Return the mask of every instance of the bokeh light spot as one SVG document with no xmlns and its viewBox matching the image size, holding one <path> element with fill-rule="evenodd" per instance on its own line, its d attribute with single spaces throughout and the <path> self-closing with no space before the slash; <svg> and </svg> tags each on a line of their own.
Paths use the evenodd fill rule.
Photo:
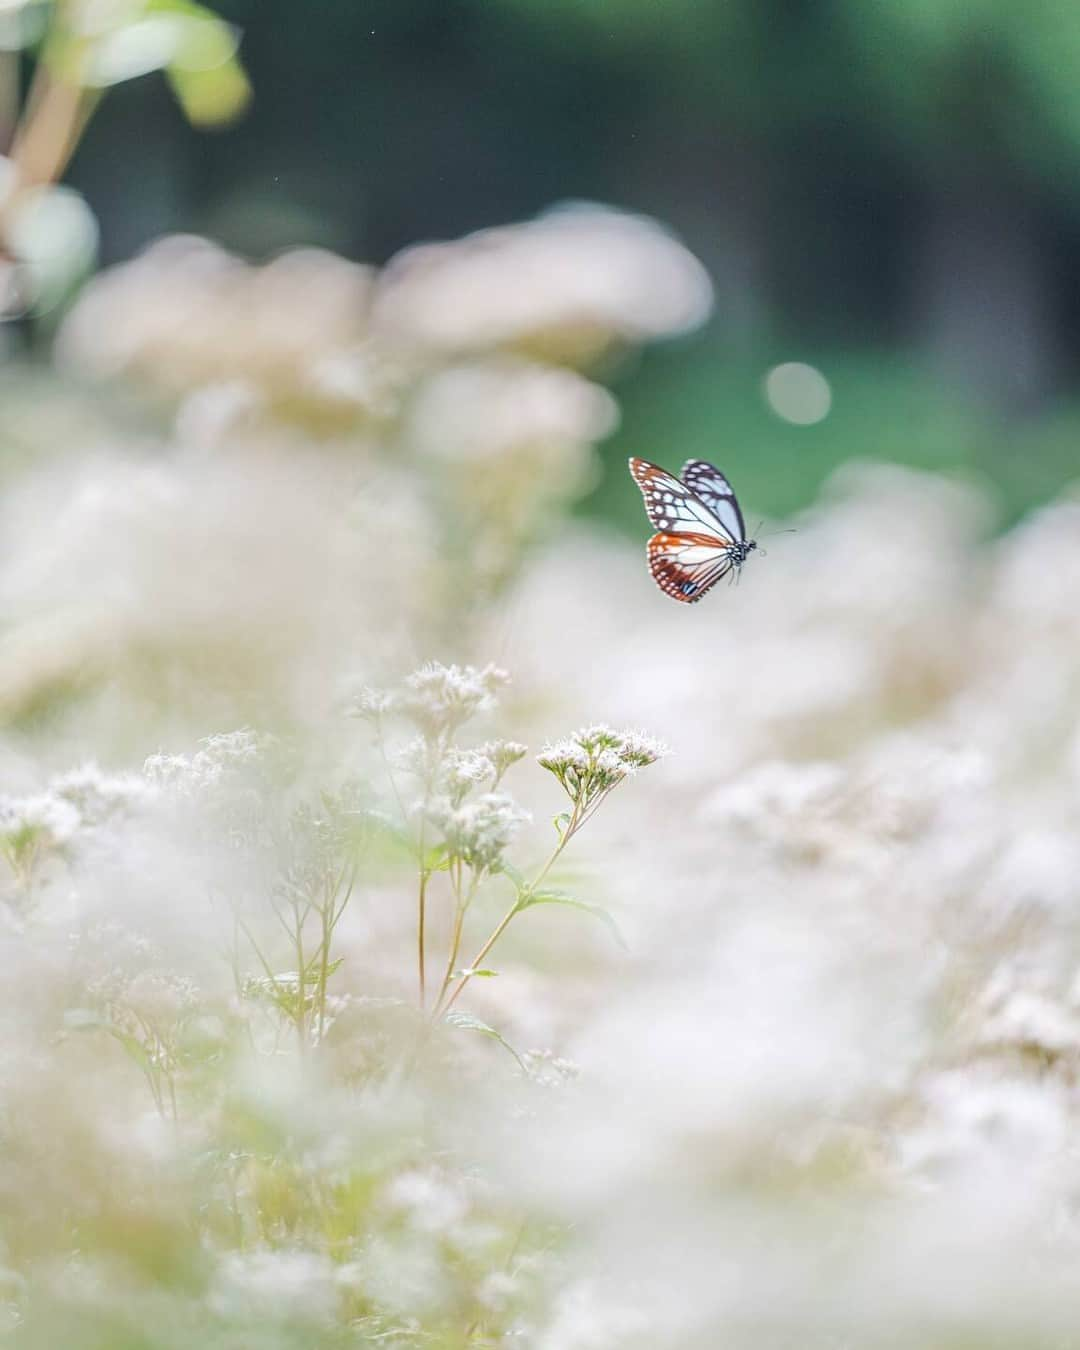
<svg viewBox="0 0 1080 1350">
<path fill-rule="evenodd" d="M 832 394 L 828 381 L 820 371 L 806 363 L 790 362 L 778 365 L 770 370 L 764 379 L 764 391 L 766 399 L 773 412 L 784 420 L 797 425 L 811 425 L 821 421 L 830 413 Z"/>
</svg>

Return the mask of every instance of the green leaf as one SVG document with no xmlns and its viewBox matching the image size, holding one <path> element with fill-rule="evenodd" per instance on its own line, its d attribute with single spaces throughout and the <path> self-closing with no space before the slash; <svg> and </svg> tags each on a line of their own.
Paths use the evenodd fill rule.
<svg viewBox="0 0 1080 1350">
<path fill-rule="evenodd" d="M 492 969 L 470 967 L 455 970 L 450 978 L 454 979 L 477 978 L 490 978 L 497 977 L 499 972 Z"/>
<path fill-rule="evenodd" d="M 554 828 L 561 839 L 571 819 L 571 814 L 565 811 L 556 815 L 553 819 Z"/>
<path fill-rule="evenodd" d="M 577 899 L 564 891 L 553 889 L 546 889 L 537 891 L 524 893 L 519 899 L 517 910 L 522 911 L 535 905 L 552 904 L 562 905 L 583 911 L 598 919 L 606 925 L 619 945 L 625 950 L 629 950 L 629 946 L 622 935 L 613 917 L 603 908 Z"/>
<path fill-rule="evenodd" d="M 388 852 L 401 850 L 412 859 L 418 860 L 418 850 L 416 841 L 412 834 L 386 813 L 378 811 L 369 811 L 364 814 L 364 827 L 370 840 L 374 842 L 380 840 Z"/>
<path fill-rule="evenodd" d="M 153 1075 L 155 1069 L 143 1044 L 130 1034 L 122 1031 L 117 1027 L 106 1025 L 102 1028 L 119 1043 L 132 1061 L 147 1075 Z"/>
<path fill-rule="evenodd" d="M 430 873 L 448 870 L 450 863 L 450 857 L 446 843 L 441 843 L 428 850 L 423 862 L 424 870 Z"/>
<path fill-rule="evenodd" d="M 304 984 L 309 985 L 318 985 L 322 977 L 321 957 L 316 954 L 306 968 L 304 975 Z M 328 962 L 326 970 L 327 980 L 340 968 L 344 961 L 345 957 L 340 957 Z"/>
<path fill-rule="evenodd" d="M 251 86 L 239 62 L 232 61 L 209 71 L 186 69 L 174 63 L 167 68 L 166 76 L 176 98 L 189 120 L 196 126 L 209 126 L 225 124 L 237 118 L 246 108 L 251 98 Z"/>
<path fill-rule="evenodd" d="M 237 55 L 240 33 L 211 10 L 193 0 L 151 0 L 148 7 L 151 16 L 178 24 L 173 54 L 164 65 L 169 83 L 189 119 L 197 125 L 213 125 L 230 121 L 243 111 L 251 98 L 251 87 Z"/>
<path fill-rule="evenodd" d="M 513 884 L 519 893 L 526 885 L 524 875 L 515 867 L 507 861 L 503 860 L 498 865 L 496 871 L 501 874 L 505 875 Z"/>
<path fill-rule="evenodd" d="M 144 1073 L 153 1073 L 153 1066 L 145 1048 L 138 1039 L 117 1026 L 106 1017 L 91 1009 L 70 1009 L 65 1012 L 63 1020 L 65 1028 L 77 1031 L 103 1031 L 117 1041 Z"/>
<path fill-rule="evenodd" d="M 524 1073 L 528 1072 L 525 1063 L 517 1052 L 493 1027 L 469 1013 L 457 1010 L 450 1010 L 444 1016 L 444 1021 L 451 1026 L 461 1029 L 474 1031 L 495 1040 L 513 1056 Z"/>
</svg>

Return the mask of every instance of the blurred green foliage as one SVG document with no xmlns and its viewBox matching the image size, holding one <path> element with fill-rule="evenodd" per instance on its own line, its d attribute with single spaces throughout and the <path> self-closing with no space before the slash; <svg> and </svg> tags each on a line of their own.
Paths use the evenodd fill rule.
<svg viewBox="0 0 1080 1350">
<path fill-rule="evenodd" d="M 685 458 L 701 457 L 716 461 L 734 481 L 751 526 L 754 511 L 772 517 L 784 516 L 810 503 L 832 470 L 848 459 L 879 458 L 938 471 L 964 470 L 1004 485 L 987 448 L 994 442 L 989 422 L 971 402 L 951 394 L 917 368 L 884 352 L 819 354 L 817 359 L 831 386 L 833 401 L 829 416 L 812 426 L 793 425 L 777 416 L 769 406 L 763 388 L 765 373 L 785 356 L 767 352 L 734 356 L 714 343 L 684 343 L 642 357 L 642 369 L 616 386 L 624 414 L 623 426 L 605 453 L 605 477 L 589 505 L 640 533 L 641 497 L 625 470 L 625 456 L 638 454 L 677 472 Z"/>
<path fill-rule="evenodd" d="M 766 372 L 788 354 L 768 351 L 734 356 L 714 342 L 684 342 L 642 356 L 640 368 L 615 385 L 623 411 L 622 426 L 605 449 L 603 479 L 584 507 L 638 534 L 642 524 L 640 496 L 624 467 L 630 454 L 649 459 L 677 472 L 685 458 L 702 457 L 718 463 L 737 485 L 747 516 L 783 517 L 811 503 L 831 473 L 848 460 L 878 459 L 961 476 L 986 492 L 1000 526 L 1004 528 L 1075 480 L 1080 459 L 1080 401 L 1063 399 L 1048 416 L 1026 423 L 1008 424 L 907 357 L 888 352 L 819 351 L 814 358 L 829 381 L 833 402 L 828 417 L 812 426 L 793 425 L 774 414 L 763 391 Z"/>
<path fill-rule="evenodd" d="M 523 218 L 563 198 L 591 198 L 645 212 L 669 224 L 703 260 L 717 282 L 717 317 L 707 334 L 647 359 L 623 380 L 624 425 L 607 454 L 612 473 L 591 506 L 632 517 L 621 459 L 631 450 L 676 466 L 692 453 L 720 459 L 760 510 L 779 513 L 810 499 L 831 465 L 857 455 L 965 470 L 995 485 L 1006 521 L 1074 476 L 1080 341 L 1080 8 L 1046 0 L 1020 6 L 1001 0 L 826 0 L 355 0 L 222 0 L 215 8 L 243 33 L 241 53 L 256 95 L 246 117 L 222 135 L 197 137 L 151 80 L 119 88 L 94 120 L 73 175 L 100 215 L 104 260 L 128 256 L 154 235 L 182 228 L 204 232 L 257 257 L 295 243 L 325 244 L 350 256 L 380 262 L 408 243 Z M 795 359 L 820 367 L 833 387 L 833 412 L 818 427 L 784 425 L 762 401 L 761 378 L 773 362 Z"/>
</svg>

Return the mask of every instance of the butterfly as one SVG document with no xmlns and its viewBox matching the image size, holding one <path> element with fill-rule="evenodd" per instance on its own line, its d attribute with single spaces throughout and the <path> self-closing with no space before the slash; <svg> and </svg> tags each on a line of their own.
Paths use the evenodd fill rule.
<svg viewBox="0 0 1080 1350">
<path fill-rule="evenodd" d="M 717 581 L 734 569 L 736 574 L 757 544 L 747 539 L 743 518 L 736 498 L 726 475 L 705 460 L 690 460 L 682 467 L 681 480 L 663 469 L 639 458 L 630 458 L 629 468 L 643 495 L 647 516 L 657 531 L 648 542 L 648 564 L 654 580 L 666 594 L 683 603 L 696 603 Z"/>
</svg>

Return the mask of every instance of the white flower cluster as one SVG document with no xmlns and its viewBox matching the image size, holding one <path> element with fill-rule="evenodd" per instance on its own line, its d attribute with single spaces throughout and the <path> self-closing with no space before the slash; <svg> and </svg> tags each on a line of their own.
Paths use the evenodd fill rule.
<svg viewBox="0 0 1080 1350">
<path fill-rule="evenodd" d="M 500 230 L 403 254 L 379 272 L 314 249 L 294 250 L 263 266 L 251 265 L 209 242 L 185 236 L 161 241 L 136 260 L 105 270 L 83 289 L 62 323 L 56 346 L 63 369 L 104 381 L 149 385 L 173 415 L 168 444 L 149 457 L 139 437 L 80 425 L 49 430 L 33 470 L 1 509 L 6 660 L 0 679 L 0 716 L 32 710 L 46 692 L 69 685 L 153 704 L 162 690 L 144 679 L 148 651 L 169 671 L 170 695 L 196 695 L 212 670 L 222 702 L 214 718 L 230 726 L 268 705 L 302 721 L 323 677 L 332 685 L 356 665 L 356 650 L 342 652 L 342 634 L 379 633 L 392 669 L 417 650 L 440 650 L 466 612 L 505 592 L 559 510 L 594 485 L 598 466 L 595 447 L 618 423 L 616 402 L 597 377 L 605 352 L 688 329 L 707 316 L 710 286 L 698 262 L 660 226 L 620 211 L 578 206 Z M 46 541 L 27 523 L 44 518 L 57 522 Z M 71 444 L 71 463 L 59 463 L 52 446 Z M 206 728 L 195 719 L 183 730 L 194 737 Z"/>
<path fill-rule="evenodd" d="M 4 856 L 16 877 L 25 882 L 39 864 L 48 858 L 62 855 L 81 838 L 85 839 L 110 821 L 125 816 L 152 794 L 145 780 L 136 775 L 107 773 L 89 761 L 78 768 L 53 777 L 44 791 L 23 796 L 0 796 L 0 855 Z"/>
<path fill-rule="evenodd" d="M 507 770 L 528 752 L 524 745 L 511 741 L 493 741 L 472 749 L 451 749 L 443 759 L 438 786 L 449 798 L 452 805 L 457 806 L 471 790 L 486 783 L 494 790 Z"/>
<path fill-rule="evenodd" d="M 155 786 L 185 795 L 196 795 L 218 787 L 257 764 L 273 740 L 248 728 L 244 728 L 228 733 L 220 733 L 203 739 L 200 743 L 202 748 L 193 755 L 159 753 L 148 757 L 144 764 L 144 775 Z"/>
<path fill-rule="evenodd" d="M 392 694 L 364 684 L 356 690 L 347 708 L 348 715 L 361 719 L 376 722 L 393 711 L 396 702 Z"/>
<path fill-rule="evenodd" d="M 220 386 L 226 379 L 259 405 L 281 394 L 312 395 L 330 385 L 339 398 L 340 381 L 333 381 L 334 362 L 351 352 L 362 365 L 372 276 L 370 270 L 318 249 L 290 250 L 264 267 L 253 267 L 205 239 L 178 235 L 155 244 L 137 259 L 105 272 L 88 286 L 65 323 L 59 338 L 59 359 L 80 371 L 102 377 L 139 374 L 176 391 Z M 384 396 L 381 386 L 374 388 L 373 402 Z"/>
<path fill-rule="evenodd" d="M 540 446 L 545 448 L 553 472 L 561 462 L 565 472 L 573 474 L 580 447 L 606 438 L 614 429 L 618 418 L 616 402 L 608 392 L 572 370 L 507 359 L 501 361 L 451 367 L 428 379 L 410 408 L 406 426 L 407 437 L 421 454 L 452 461 L 472 462 L 476 474 L 489 474 L 499 459 Z"/>
<path fill-rule="evenodd" d="M 58 794 L 47 792 L 17 798 L 0 798 L 0 833 L 11 846 L 18 848 L 22 839 L 32 839 L 43 845 L 56 847 L 64 844 L 74 836 L 82 823 L 82 818 L 77 808 Z"/>
<path fill-rule="evenodd" d="M 956 482 L 892 470 L 848 471 L 748 582 L 689 614 L 650 589 L 638 548 L 594 537 L 533 554 L 489 609 L 454 568 L 453 537 L 471 566 L 492 540 L 455 512 L 441 534 L 432 503 L 460 455 L 459 502 L 480 500 L 495 532 L 540 494 L 529 429 L 562 444 L 600 431 L 606 403 L 564 369 L 641 330 L 626 251 L 524 276 L 525 262 L 590 235 L 565 221 L 411 255 L 374 280 L 331 268 L 314 287 L 309 331 L 280 387 L 294 394 L 321 362 L 325 390 L 345 386 L 356 341 L 399 346 L 411 379 L 392 471 L 358 438 L 355 456 L 272 456 L 263 444 L 225 477 L 220 456 L 60 471 L 45 496 L 5 495 L 0 593 L 8 648 L 0 690 L 13 744 L 50 764 L 167 744 L 222 708 L 278 708 L 320 767 L 339 750 L 321 718 L 362 650 L 372 670 L 401 668 L 402 651 L 505 652 L 523 691 L 515 724 L 594 706 L 655 727 L 680 748 L 679 773 L 624 796 L 612 835 L 589 841 L 572 895 L 558 871 L 470 890 L 502 864 L 526 814 L 501 788 L 520 743 L 458 744 L 462 726 L 491 709 L 506 678 L 494 667 L 428 664 L 398 693 L 362 692 L 353 709 L 381 726 L 348 747 L 348 771 L 375 782 L 388 763 L 401 795 L 367 834 L 329 793 L 301 819 L 288 792 L 265 851 L 209 848 L 186 798 L 242 804 L 261 775 L 261 740 L 248 730 L 203 742 L 191 756 L 151 756 L 143 780 L 92 769 L 20 780 L 0 802 L 3 895 L 60 876 L 52 923 L 0 925 L 6 973 L 0 993 L 0 1183 L 13 1277 L 0 1291 L 50 1345 L 99 1346 L 147 1311 L 207 1345 L 367 1342 L 382 1345 L 780 1346 L 1075 1345 L 1080 1324 L 1080 1159 L 1080 731 L 1080 507 L 1067 500 L 986 543 L 986 504 Z M 285 325 L 269 324 L 261 355 L 244 309 L 268 277 L 191 255 L 160 316 L 147 300 L 162 273 L 132 272 L 113 332 L 102 281 L 65 341 L 101 345 L 102 370 L 156 370 L 180 392 L 233 376 L 213 415 L 235 426 L 293 358 Z M 571 798 L 558 843 L 626 777 L 657 761 L 664 746 L 638 734 L 589 725 L 538 756 Z M 456 916 L 467 923 L 448 976 L 461 1020 L 428 1038 L 413 984 L 418 890 L 427 915 L 427 976 Z M 310 944 L 281 929 L 281 883 L 302 911 L 327 877 L 346 895 L 356 860 L 355 898 L 338 918 L 323 1005 Z M 172 1170 L 144 1168 L 148 1070 L 177 1079 Z M 126 1246 L 133 1213 L 208 1281 L 194 1297 Z M 557 905 L 513 920 L 521 963 L 477 957 L 499 895 Z M 617 913 L 630 953 L 572 938 L 570 905 Z M 311 1014 L 328 1036 L 293 1043 L 274 1018 L 286 1004 Z M 692 283 L 655 310 L 657 325 L 694 312 Z M 343 489 L 364 480 L 364 510 L 342 508 Z M 513 1062 L 491 1031 L 513 1046 L 553 1046 Z M 16 724 L 59 690 L 54 716 Z M 502 461 L 527 465 L 506 497 Z M 249 952 L 234 920 L 250 927 L 266 966 Z M 344 312 L 321 281 L 339 280 Z"/>
<path fill-rule="evenodd" d="M 634 730 L 616 731 L 604 725 L 595 725 L 583 729 L 560 741 L 545 746 L 536 761 L 556 777 L 574 803 L 583 810 L 590 808 L 625 778 L 654 763 L 669 752 L 663 743 Z"/>
<path fill-rule="evenodd" d="M 472 717 L 494 707 L 498 691 L 510 680 L 507 672 L 491 664 L 482 667 L 447 665 L 431 661 L 407 677 L 398 707 L 416 723 L 427 736 L 449 736 Z"/>
<path fill-rule="evenodd" d="M 456 807 L 474 788 L 494 780 L 496 771 L 494 761 L 479 750 L 466 750 L 454 749 L 449 752 L 443 761 L 442 772 L 442 785 L 452 805 Z"/>
<path fill-rule="evenodd" d="M 415 246 L 392 261 L 380 278 L 374 298 L 375 323 L 402 341 L 428 350 L 451 352 L 485 351 L 502 343 L 556 353 L 573 360 L 591 357 L 612 343 L 681 332 L 701 324 L 711 308 L 712 290 L 705 270 L 682 246 L 650 220 L 583 204 L 556 210 L 526 224 L 485 230 L 454 243 Z"/>
<path fill-rule="evenodd" d="M 101 378 L 139 376 L 181 397 L 176 425 L 195 444 L 215 444 L 300 418 L 310 431 L 382 433 L 407 417 L 420 443 L 433 443 L 438 454 L 474 456 L 484 441 L 500 452 L 526 440 L 579 448 L 607 433 L 614 421 L 614 403 L 602 388 L 555 367 L 590 362 L 614 344 L 636 343 L 694 328 L 706 318 L 713 298 L 705 272 L 684 247 L 650 220 L 595 206 L 580 206 L 450 243 L 407 249 L 379 273 L 316 248 L 292 249 L 263 267 L 252 266 L 205 239 L 180 235 L 160 241 L 135 260 L 108 270 L 87 286 L 61 328 L 57 351 L 64 366 Z M 479 359 L 456 370 L 453 365 L 468 354 Z"/>
<path fill-rule="evenodd" d="M 450 798 L 436 799 L 428 804 L 427 815 L 441 833 L 449 853 L 462 859 L 479 874 L 495 870 L 520 827 L 530 819 L 529 813 L 520 808 L 509 795 L 499 792 L 486 792 L 473 799 L 454 804 Z"/>
</svg>

